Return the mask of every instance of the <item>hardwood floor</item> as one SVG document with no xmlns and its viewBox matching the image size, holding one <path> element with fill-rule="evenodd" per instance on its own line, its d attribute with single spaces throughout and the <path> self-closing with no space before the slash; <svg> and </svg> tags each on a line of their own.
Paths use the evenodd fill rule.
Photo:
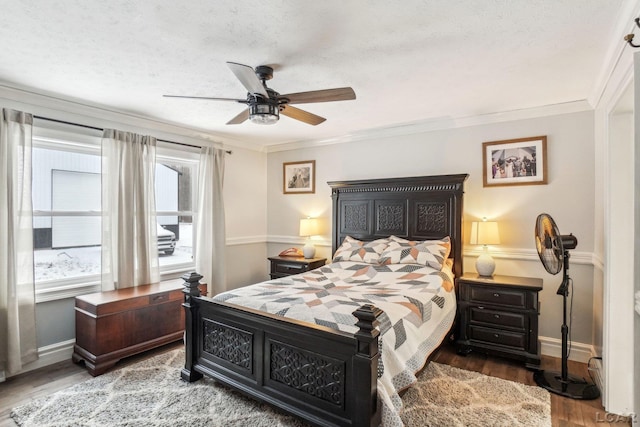
<svg viewBox="0 0 640 427">
<path fill-rule="evenodd" d="M 15 427 L 16 425 L 9 416 L 12 408 L 39 397 L 44 396 L 91 378 L 85 369 L 80 365 L 76 365 L 69 360 L 41 369 L 10 378 L 5 382 L 0 384 L 0 427 Z M 432 360 L 460 368 L 530 385 L 535 385 L 532 376 L 532 372 L 524 368 L 522 364 L 509 360 L 473 353 L 466 356 L 457 355 L 452 347 L 445 345 L 436 351 Z M 630 422 L 618 419 L 614 416 L 605 412 L 599 399 L 588 401 L 574 400 L 551 394 L 552 427 L 603 426 L 631 426 Z M 181 346 L 181 341 L 121 361 L 115 368 L 136 362 L 144 358 Z M 569 372 L 573 375 L 589 378 L 586 364 L 569 361 Z M 542 368 L 549 370 L 560 370 L 560 359 L 542 356 Z"/>
</svg>

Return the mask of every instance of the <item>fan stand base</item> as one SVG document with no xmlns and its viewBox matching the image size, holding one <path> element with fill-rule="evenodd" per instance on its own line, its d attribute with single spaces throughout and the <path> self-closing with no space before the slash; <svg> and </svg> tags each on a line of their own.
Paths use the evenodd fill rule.
<svg viewBox="0 0 640 427">
<path fill-rule="evenodd" d="M 596 385 L 588 383 L 582 379 L 567 374 L 567 379 L 563 380 L 562 376 L 559 372 L 549 371 L 536 371 L 533 376 L 537 385 L 544 388 L 553 393 L 566 397 L 574 399 L 591 400 L 598 398 L 600 393 Z"/>
</svg>

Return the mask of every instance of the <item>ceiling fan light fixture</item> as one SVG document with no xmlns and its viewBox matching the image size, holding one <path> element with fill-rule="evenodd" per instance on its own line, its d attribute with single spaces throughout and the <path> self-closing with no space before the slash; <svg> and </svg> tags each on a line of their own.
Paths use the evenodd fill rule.
<svg viewBox="0 0 640 427">
<path fill-rule="evenodd" d="M 274 124 L 279 120 L 279 106 L 268 103 L 259 104 L 253 103 L 249 105 L 250 114 L 249 112 L 249 118 L 252 123 L 267 125 Z"/>
</svg>

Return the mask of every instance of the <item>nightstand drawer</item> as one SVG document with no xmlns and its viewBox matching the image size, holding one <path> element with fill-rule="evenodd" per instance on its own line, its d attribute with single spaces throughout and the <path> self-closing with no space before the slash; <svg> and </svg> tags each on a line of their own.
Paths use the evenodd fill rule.
<svg viewBox="0 0 640 427">
<path fill-rule="evenodd" d="M 523 333 L 510 332 L 493 329 L 478 327 L 471 325 L 469 328 L 469 338 L 473 340 L 496 344 L 510 347 L 525 351 L 527 347 L 527 335 Z"/>
<path fill-rule="evenodd" d="M 277 279 L 296 274 L 307 272 L 323 266 L 326 262 L 326 258 L 318 258 L 308 259 L 300 257 L 285 257 L 277 256 L 275 257 L 269 257 L 268 259 L 271 265 L 270 270 L 270 275 L 271 279 Z"/>
<path fill-rule="evenodd" d="M 467 273 L 457 279 L 458 300 L 456 345 L 458 353 L 466 354 L 473 350 L 524 361 L 527 368 L 536 369 L 540 366 L 540 349 L 538 335 L 538 321 L 539 309 L 538 294 L 542 289 L 543 280 L 536 278 L 494 275 L 490 278 Z"/>
<path fill-rule="evenodd" d="M 307 271 L 307 265 L 302 264 L 286 263 L 273 263 L 272 273 L 279 273 L 288 275 L 292 275 L 300 273 Z"/>
<path fill-rule="evenodd" d="M 492 310 L 480 307 L 470 307 L 470 323 L 474 324 L 485 324 L 492 327 L 494 325 L 501 328 L 506 327 L 525 331 L 527 318 L 526 314 Z"/>
<path fill-rule="evenodd" d="M 487 287 L 485 286 L 471 286 L 469 290 L 471 302 L 505 306 L 517 308 L 526 308 L 526 293 L 522 291 Z"/>
</svg>

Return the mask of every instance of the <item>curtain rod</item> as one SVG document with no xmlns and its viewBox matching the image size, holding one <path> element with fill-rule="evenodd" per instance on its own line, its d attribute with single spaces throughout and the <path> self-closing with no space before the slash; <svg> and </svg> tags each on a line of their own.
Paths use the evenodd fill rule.
<svg viewBox="0 0 640 427">
<path fill-rule="evenodd" d="M 36 119 L 44 120 L 74 126 L 90 129 L 102 132 L 105 128 L 96 127 L 88 125 L 71 122 L 34 115 L 33 117 Z M 193 145 L 179 142 L 166 140 L 162 139 L 157 139 L 157 141 L 179 145 L 184 146 L 196 148 L 202 148 L 199 146 Z M 231 150 L 225 150 L 226 153 L 230 155 L 233 153 Z"/>
</svg>

